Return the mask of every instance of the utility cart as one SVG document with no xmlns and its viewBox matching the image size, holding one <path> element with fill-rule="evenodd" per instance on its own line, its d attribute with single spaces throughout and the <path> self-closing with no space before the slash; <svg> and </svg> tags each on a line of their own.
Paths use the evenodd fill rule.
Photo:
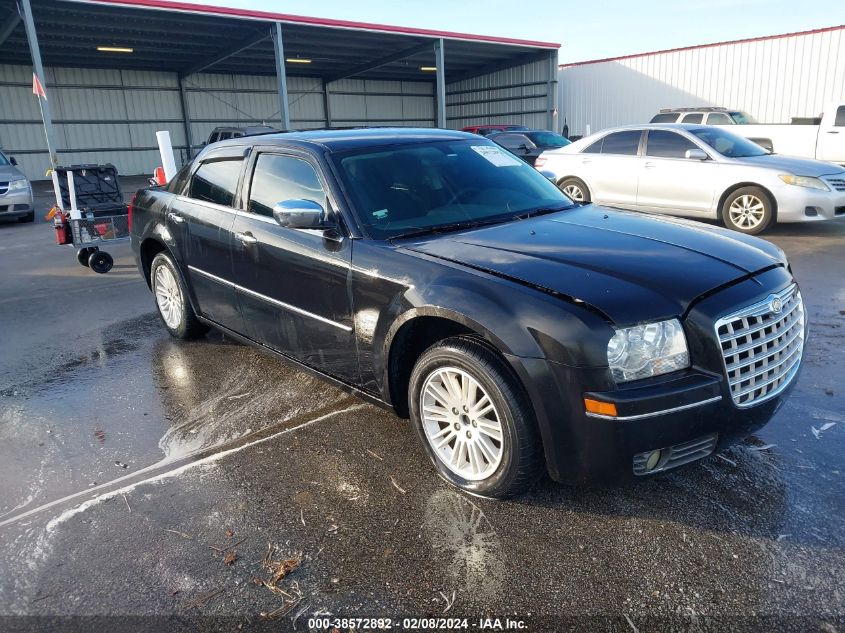
<svg viewBox="0 0 845 633">
<path fill-rule="evenodd" d="M 77 249 L 77 260 L 81 265 L 89 267 L 96 273 L 107 273 L 113 267 L 113 257 L 103 249 L 111 243 L 129 240 L 129 220 L 128 209 L 119 186 L 117 169 L 111 164 L 100 165 L 89 164 L 55 168 L 53 175 L 53 181 L 57 201 L 53 217 L 57 243 L 61 245 L 74 245 Z"/>
</svg>

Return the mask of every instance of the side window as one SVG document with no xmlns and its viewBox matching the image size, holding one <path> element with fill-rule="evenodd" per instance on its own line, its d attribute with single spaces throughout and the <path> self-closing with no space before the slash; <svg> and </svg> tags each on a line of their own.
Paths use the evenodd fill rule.
<svg viewBox="0 0 845 633">
<path fill-rule="evenodd" d="M 728 125 L 733 124 L 732 119 L 726 114 L 719 112 L 717 113 L 711 113 L 708 115 L 707 122 L 708 125 Z"/>
<path fill-rule="evenodd" d="M 167 184 L 166 189 L 168 191 L 175 194 L 180 195 L 184 192 L 192 166 L 192 161 L 190 161 L 183 166 L 172 180 Z"/>
<path fill-rule="evenodd" d="M 602 154 L 606 154 L 629 155 L 633 156 L 637 155 L 641 135 L 641 131 L 635 130 L 612 133 L 604 138 L 601 151 Z"/>
<path fill-rule="evenodd" d="M 703 113 L 692 113 L 684 115 L 681 121 L 682 123 L 693 124 L 698 124 L 702 123 L 703 119 Z"/>
<path fill-rule="evenodd" d="M 219 133 L 217 132 L 213 132 L 209 138 L 208 143 L 210 144 L 218 141 L 219 139 Z"/>
<path fill-rule="evenodd" d="M 191 198 L 210 202 L 229 207 L 233 206 L 238 180 L 243 162 L 242 158 L 211 161 L 202 163 L 192 177 L 189 194 Z"/>
<path fill-rule="evenodd" d="M 836 117 L 835 116 L 834 126 L 839 127 L 845 127 L 845 106 L 839 106 L 837 110 Z"/>
<path fill-rule="evenodd" d="M 673 123 L 677 121 L 679 115 L 676 113 L 662 113 L 656 115 L 651 119 L 650 123 Z"/>
<path fill-rule="evenodd" d="M 594 154 L 600 154 L 602 151 L 602 146 L 604 139 L 602 138 L 593 143 L 584 149 L 581 153 Z"/>
<path fill-rule="evenodd" d="M 288 156 L 269 154 L 260 154 L 257 159 L 250 190 L 248 210 L 253 213 L 272 217 L 272 209 L 279 202 L 295 199 L 306 199 L 319 203 L 324 209 L 328 208 L 327 197 L 316 171 L 312 165 L 304 160 Z"/>
<path fill-rule="evenodd" d="M 646 154 L 651 157 L 672 158 L 685 158 L 685 152 L 690 149 L 699 149 L 694 143 L 677 133 L 661 130 L 650 130 L 647 139 L 647 149 Z"/>
</svg>

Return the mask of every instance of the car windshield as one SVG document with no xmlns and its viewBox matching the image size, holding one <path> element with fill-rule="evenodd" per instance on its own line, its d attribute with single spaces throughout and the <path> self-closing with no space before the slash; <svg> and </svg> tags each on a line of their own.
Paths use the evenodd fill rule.
<svg viewBox="0 0 845 633">
<path fill-rule="evenodd" d="M 412 233 L 445 231 L 484 224 L 509 221 L 518 216 L 573 207 L 573 203 L 553 184 L 533 168 L 496 145 L 480 140 L 443 141 L 382 148 L 369 148 L 336 154 L 331 157 L 354 206 L 359 221 L 370 236 L 376 239 L 388 239 Z"/>
<path fill-rule="evenodd" d="M 760 146 L 749 140 L 728 132 L 718 127 L 705 127 L 688 130 L 694 135 L 709 146 L 722 155 L 731 158 L 735 158 L 759 156 L 767 155 L 769 153 Z"/>
<path fill-rule="evenodd" d="M 730 116 L 736 124 L 757 124 L 757 121 L 752 116 L 747 113 L 739 111 L 734 112 L 730 112 Z"/>
<path fill-rule="evenodd" d="M 534 132 L 532 133 L 526 134 L 538 147 L 545 148 L 559 148 L 571 144 L 571 141 L 560 135 L 552 132 Z"/>
<path fill-rule="evenodd" d="M 10 165 L 10 162 L 6 156 L 1 152 L 0 153 L 0 166 L 6 166 Z"/>
</svg>

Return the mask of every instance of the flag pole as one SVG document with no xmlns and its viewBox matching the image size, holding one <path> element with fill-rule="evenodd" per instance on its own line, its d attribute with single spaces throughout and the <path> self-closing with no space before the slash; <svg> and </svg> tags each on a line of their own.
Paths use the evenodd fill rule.
<svg viewBox="0 0 845 633">
<path fill-rule="evenodd" d="M 45 87 L 45 76 L 31 7 L 30 0 L 18 0 L 18 10 L 24 23 L 34 69 L 33 78 L 33 91 L 38 98 L 44 128 L 47 147 L 49 155 L 51 168 L 55 169 L 58 165 L 52 120 Z"/>
</svg>

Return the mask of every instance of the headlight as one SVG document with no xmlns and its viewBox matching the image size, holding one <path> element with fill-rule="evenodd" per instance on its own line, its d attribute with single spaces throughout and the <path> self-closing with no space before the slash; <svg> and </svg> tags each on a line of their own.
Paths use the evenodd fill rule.
<svg viewBox="0 0 845 633">
<path fill-rule="evenodd" d="M 658 375 L 685 368 L 690 365 L 688 349 L 682 326 L 676 318 L 670 320 L 645 324 L 616 330 L 607 347 L 608 362 L 614 379 L 619 383 Z"/>
<path fill-rule="evenodd" d="M 9 182 L 8 189 L 8 193 L 14 193 L 29 190 L 29 182 L 25 179 L 12 180 L 14 181 Z"/>
<path fill-rule="evenodd" d="M 788 174 L 780 174 L 779 177 L 784 183 L 791 185 L 816 189 L 824 191 L 830 191 L 827 185 L 821 180 L 815 177 L 799 176 Z"/>
</svg>

